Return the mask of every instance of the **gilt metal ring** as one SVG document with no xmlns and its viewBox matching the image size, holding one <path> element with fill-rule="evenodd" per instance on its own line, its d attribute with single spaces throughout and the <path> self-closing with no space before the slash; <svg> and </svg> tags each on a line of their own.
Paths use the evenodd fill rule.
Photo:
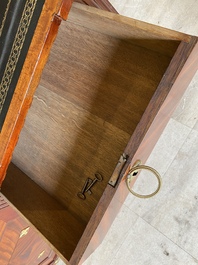
<svg viewBox="0 0 198 265">
<path fill-rule="evenodd" d="M 132 167 L 129 172 L 127 176 L 126 183 L 129 190 L 133 195 L 139 198 L 148 198 L 152 197 L 159 192 L 162 183 L 160 174 L 154 169 L 151 167 L 145 165 L 141 165 L 139 161 L 139 163 L 136 162 L 136 166 Z M 132 190 L 131 186 L 130 188 L 130 184 L 132 180 L 133 179 L 134 179 L 137 174 L 139 170 L 145 170 L 149 171 L 153 173 L 157 179 L 158 183 L 157 189 L 152 193 L 145 195 L 139 194 Z"/>
</svg>

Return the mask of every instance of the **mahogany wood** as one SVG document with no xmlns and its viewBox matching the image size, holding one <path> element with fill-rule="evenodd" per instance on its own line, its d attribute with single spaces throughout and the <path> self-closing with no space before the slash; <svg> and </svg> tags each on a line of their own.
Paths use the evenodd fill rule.
<svg viewBox="0 0 198 265">
<path fill-rule="evenodd" d="M 115 189 L 107 187 L 93 215 L 92 214 L 120 155 L 123 149 L 130 156 L 129 163 L 147 132 L 185 62 L 197 40 L 184 34 L 177 33 L 167 30 L 161 31 L 146 24 L 139 23 L 135 29 L 135 22 L 121 17 L 114 28 L 114 23 L 109 22 L 109 14 L 102 12 L 103 20 L 107 19 L 110 30 L 105 31 L 105 23 L 97 24 L 88 22 L 101 19 L 98 11 L 83 7 L 78 9 L 75 5 L 70 14 L 67 22 L 62 25 L 43 74 L 39 88 L 36 93 L 32 108 L 29 113 L 21 138 L 15 152 L 13 161 L 30 176 L 53 196 L 67 207 L 70 212 L 81 222 L 89 222 L 86 230 L 71 260 L 74 265 L 78 263 L 113 196 Z M 94 190 L 94 196 L 89 196 L 86 201 L 80 201 L 76 196 L 88 176 L 93 176 L 97 170 L 101 170 L 105 178 L 104 182 Z M 114 135 L 124 142 L 117 149 Z M 110 131 L 103 136 L 101 132 L 106 123 L 106 132 Z M 151 147 L 146 150 L 146 155 L 151 151 Z M 131 139 L 127 145 L 130 135 L 133 135 Z M 33 152 L 29 153 L 30 145 Z M 186 40 L 178 45 L 182 39 Z M 93 138 L 97 144 L 95 147 Z M 90 155 L 86 154 L 89 149 Z M 174 59 L 170 61 L 175 53 Z"/>
<path fill-rule="evenodd" d="M 58 13 L 57 14 L 61 19 L 66 20 L 68 16 L 71 6 L 72 6 L 73 0 L 62 0 L 62 2 L 58 10 Z"/>
<path fill-rule="evenodd" d="M 31 224 L 26 221 L 10 204 L 0 193 L 0 205 L 5 207 L 0 207 L 0 261 L 1 265 L 6 265 L 10 264 L 19 265 L 25 265 L 29 264 L 33 265 L 44 264 L 48 265 L 54 263 L 57 259 L 57 255 L 43 239 Z"/>
<path fill-rule="evenodd" d="M 8 111 L 2 130 L 0 133 L 0 143 L 1 147 L 0 152 L 0 184 L 1 184 L 5 176 L 8 165 L 11 159 L 12 153 L 15 146 L 17 142 L 20 131 L 23 126 L 25 117 L 30 106 L 32 101 L 32 97 L 38 84 L 42 70 L 46 62 L 50 49 L 55 38 L 61 21 L 61 17 L 53 15 L 57 14 L 61 10 L 61 14 L 64 14 L 65 17 L 68 12 L 71 6 L 71 1 L 62 2 L 61 0 L 46 0 L 32 41 L 21 73 L 16 87 L 15 92 Z"/>
<path fill-rule="evenodd" d="M 42 220 L 41 216 L 47 220 L 47 215 L 37 211 L 33 214 L 32 209 L 39 208 L 40 202 L 31 202 L 34 193 L 43 198 L 44 205 L 43 210 L 48 205 L 61 213 L 56 221 L 63 228 L 64 232 L 69 238 L 69 254 L 62 253 L 69 256 L 73 253 L 70 261 L 72 265 L 81 264 L 102 239 L 107 231 L 128 193 L 125 184 L 126 173 L 130 164 L 137 159 L 146 160 L 160 135 L 171 114 L 197 69 L 198 61 L 198 51 L 197 38 L 151 25 L 145 23 L 81 5 L 75 3 L 67 21 L 60 29 L 60 33 L 52 51 L 38 90 L 34 97 L 33 112 L 30 111 L 13 159 L 27 174 L 61 202 L 61 205 L 49 196 L 21 172 L 15 180 L 13 171 L 5 182 L 5 190 L 12 200 L 17 202 L 18 197 L 19 204 L 25 215 L 32 216 L 32 220 Z M 60 16 L 67 17 L 71 1 L 65 1 L 61 3 L 57 1 L 57 8 L 49 8 L 41 19 L 39 23 L 47 21 L 47 30 L 43 24 L 39 25 L 17 87 L 0 140 L 2 147 L 0 154 L 2 158 L 1 177 L 3 178 L 26 113 L 30 105 L 33 95 L 52 43 L 55 38 L 61 20 Z M 93 176 L 100 169 L 104 177 L 104 181 L 98 184 L 92 195 L 88 197 L 84 204 L 75 196 L 87 177 Z M 113 188 L 109 186 L 105 187 L 120 155 L 123 151 L 130 157 L 123 170 L 117 186 Z M 27 202 L 25 210 L 23 200 L 18 191 L 10 193 L 19 186 L 22 194 L 27 191 Z M 77 231 L 73 231 L 75 240 L 70 238 L 73 223 L 81 228 Z M 52 10 L 59 14 L 52 21 L 46 17 L 52 18 Z M 68 218 L 68 231 L 62 221 Z M 82 237 L 80 237 L 86 224 L 87 224 Z M 35 60 L 36 55 L 39 59 L 37 64 Z M 44 36 L 44 38 L 39 41 L 39 36 Z M 53 242 L 55 236 L 51 234 Z M 45 230 L 47 226 L 40 229 Z"/>
<path fill-rule="evenodd" d="M 172 61 L 159 85 L 159 90 L 166 90 L 166 93 L 162 97 L 157 93 L 154 94 L 151 101 L 158 103 L 156 105 L 151 103 L 150 103 L 141 120 L 131 138 L 124 152 L 128 154 L 130 158 L 123 169 L 119 180 L 119 184 L 114 188 L 108 186 L 102 196 L 78 245 L 70 261 L 71 264 L 82 264 L 85 259 L 93 252 L 102 241 L 128 194 L 128 189 L 126 188 L 125 179 L 130 166 L 138 159 L 141 159 L 144 164 L 150 154 L 177 105 L 191 80 L 198 68 L 198 49 L 197 38 L 193 38 L 189 45 L 184 42 L 181 43 Z M 149 114 L 153 111 L 153 117 Z M 82 251 L 84 246 L 85 253 Z M 149 127 L 145 126 L 147 123 Z M 150 109 L 152 106 L 152 111 Z"/>
</svg>

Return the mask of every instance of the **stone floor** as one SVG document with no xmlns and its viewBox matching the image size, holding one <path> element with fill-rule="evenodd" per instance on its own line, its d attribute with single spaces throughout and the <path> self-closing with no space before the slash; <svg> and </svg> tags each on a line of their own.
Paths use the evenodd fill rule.
<svg viewBox="0 0 198 265">
<path fill-rule="evenodd" d="M 163 185 L 161 190 L 155 197 L 144 200 L 136 198 L 131 195 L 128 196 L 120 212 L 103 242 L 87 260 L 82 265 L 185 265 L 193 265 L 198 264 L 198 183 L 198 74 L 197 73 L 188 88 L 180 104 L 176 110 L 146 164 L 155 168 L 161 173 L 163 180 Z M 165 27 L 186 33 L 198 36 L 198 0 L 163 0 L 159 1 L 151 0 L 111 0 L 111 2 L 120 14 Z M 139 189 L 141 189 L 141 184 L 139 184 Z"/>
</svg>

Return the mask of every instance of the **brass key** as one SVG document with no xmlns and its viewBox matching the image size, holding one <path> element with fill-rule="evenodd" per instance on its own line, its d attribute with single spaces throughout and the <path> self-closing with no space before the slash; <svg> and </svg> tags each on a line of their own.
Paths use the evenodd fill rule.
<svg viewBox="0 0 198 265">
<path fill-rule="evenodd" d="M 86 192 L 90 191 L 92 194 L 91 189 L 96 182 L 98 181 L 99 182 L 103 180 L 103 178 L 101 174 L 99 173 L 95 173 L 95 177 L 89 185 L 85 190 L 85 192 Z"/>
</svg>

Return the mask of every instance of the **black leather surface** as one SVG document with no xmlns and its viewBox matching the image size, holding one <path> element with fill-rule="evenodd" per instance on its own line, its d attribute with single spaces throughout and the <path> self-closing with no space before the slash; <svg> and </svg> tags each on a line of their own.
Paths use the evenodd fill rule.
<svg viewBox="0 0 198 265">
<path fill-rule="evenodd" d="M 4 0 L 0 2 L 0 130 L 1 130 L 9 107 L 13 94 L 25 60 L 38 20 L 45 0 Z"/>
</svg>

